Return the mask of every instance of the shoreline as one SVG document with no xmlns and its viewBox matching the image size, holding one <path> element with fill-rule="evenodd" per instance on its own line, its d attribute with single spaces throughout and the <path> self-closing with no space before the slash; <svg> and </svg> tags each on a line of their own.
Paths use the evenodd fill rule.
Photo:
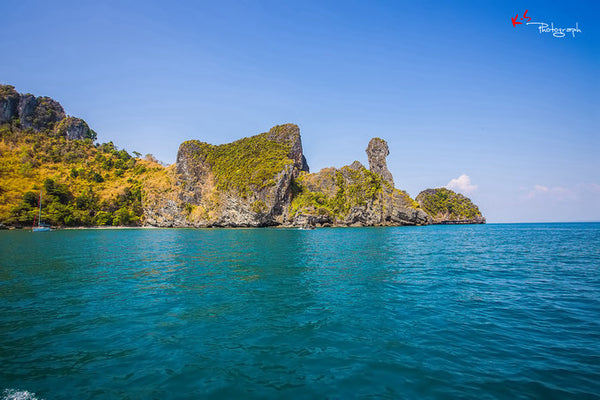
<svg viewBox="0 0 600 400">
<path fill-rule="evenodd" d="M 410 227 L 444 226 L 487 225 L 536 225 L 559 224 L 600 224 L 600 221 L 554 221 L 552 222 L 509 222 L 473 223 L 469 224 L 465 223 L 449 224 L 407 225 L 342 225 L 324 226 L 312 228 L 308 228 L 300 226 L 279 225 L 269 226 L 224 226 L 202 227 L 185 227 L 187 226 L 173 227 L 143 226 L 91 226 L 69 227 L 51 227 L 52 231 L 75 230 L 142 230 L 177 229 L 204 230 L 234 229 L 238 230 L 247 229 L 279 229 L 302 230 L 312 230 L 326 228 L 387 228 Z M 32 231 L 31 227 L 9 227 L 5 226 L 1 231 Z"/>
</svg>

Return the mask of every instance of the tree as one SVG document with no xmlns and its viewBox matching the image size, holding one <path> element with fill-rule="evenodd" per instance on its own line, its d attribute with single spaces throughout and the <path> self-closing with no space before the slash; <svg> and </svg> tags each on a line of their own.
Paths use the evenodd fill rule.
<svg viewBox="0 0 600 400">
<path fill-rule="evenodd" d="M 34 208 L 38 207 L 38 200 L 39 202 L 38 195 L 35 193 L 30 191 L 25 193 L 22 200 L 22 204 L 29 207 L 30 208 Z"/>
<path fill-rule="evenodd" d="M 108 225 L 112 223 L 113 217 L 111 213 L 104 211 L 100 211 L 95 215 L 94 222 L 95 224 L 100 226 L 101 225 Z"/>
</svg>

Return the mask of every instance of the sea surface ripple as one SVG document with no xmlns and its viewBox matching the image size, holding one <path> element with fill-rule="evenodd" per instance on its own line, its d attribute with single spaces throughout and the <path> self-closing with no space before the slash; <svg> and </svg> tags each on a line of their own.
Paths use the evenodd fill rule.
<svg viewBox="0 0 600 400">
<path fill-rule="evenodd" d="M 76 399 L 283 398 L 529 399 L 600 398 L 600 224 L 515 224 L 381 228 L 335 228 L 309 231 L 288 229 L 194 229 L 66 230 L 35 234 L 24 231 L 0 231 L 0 399 Z"/>
</svg>

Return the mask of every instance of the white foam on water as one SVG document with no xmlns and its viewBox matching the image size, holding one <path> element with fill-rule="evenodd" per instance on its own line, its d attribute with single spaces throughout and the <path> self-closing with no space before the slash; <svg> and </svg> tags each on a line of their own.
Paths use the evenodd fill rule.
<svg viewBox="0 0 600 400">
<path fill-rule="evenodd" d="M 35 397 L 35 393 L 28 392 L 28 391 L 13 389 L 6 389 L 2 391 L 0 400 L 42 400 L 44 399 L 39 399 Z"/>
</svg>

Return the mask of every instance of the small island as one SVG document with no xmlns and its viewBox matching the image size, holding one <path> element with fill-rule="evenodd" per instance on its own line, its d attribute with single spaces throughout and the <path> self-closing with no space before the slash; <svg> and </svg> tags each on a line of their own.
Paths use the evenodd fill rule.
<svg viewBox="0 0 600 400">
<path fill-rule="evenodd" d="M 180 145 L 175 165 L 165 167 L 152 157 L 120 150 L 112 143 L 94 143 L 98 136 L 82 119 L 67 116 L 61 104 L 50 98 L 18 93 L 12 85 L 0 85 L 0 224 L 5 227 L 27 227 L 32 225 L 38 206 L 39 193 L 43 192 L 42 219 L 56 227 L 100 226 L 209 227 L 268 227 L 395 226 L 441 224 L 480 224 L 486 221 L 477 207 L 467 197 L 444 188 L 427 189 L 413 199 L 404 191 L 397 189 L 385 161 L 390 152 L 385 139 L 373 138 L 367 145 L 368 168 L 357 161 L 341 168 L 327 168 L 312 174 L 302 150 L 300 131 L 296 124 L 278 125 L 263 133 L 218 146 L 195 140 L 186 141 Z"/>
</svg>

